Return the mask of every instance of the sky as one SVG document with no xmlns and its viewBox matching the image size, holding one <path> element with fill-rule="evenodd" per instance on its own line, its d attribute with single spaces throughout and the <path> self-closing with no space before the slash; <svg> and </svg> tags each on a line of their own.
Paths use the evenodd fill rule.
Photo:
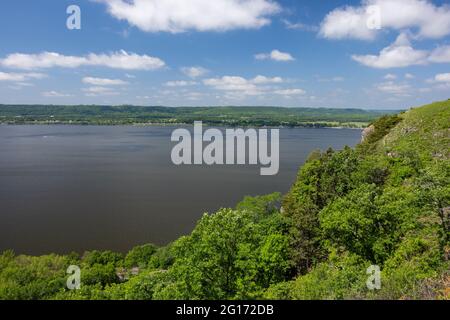
<svg viewBox="0 0 450 320">
<path fill-rule="evenodd" d="M 226 105 L 384 109 L 403 109 L 450 98 L 450 5 L 448 1 L 406 0 L 322 1 L 278 0 L 60 0 L 2 0 L 0 14 L 0 104 L 79 104 L 191 106 L 221 106 Z M 73 4 L 80 9 L 80 19 L 70 9 Z"/>
</svg>

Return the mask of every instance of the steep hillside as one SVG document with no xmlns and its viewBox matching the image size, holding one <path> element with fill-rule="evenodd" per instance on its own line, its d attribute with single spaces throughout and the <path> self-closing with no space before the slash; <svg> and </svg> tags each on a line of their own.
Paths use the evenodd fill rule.
<svg viewBox="0 0 450 320">
<path fill-rule="evenodd" d="M 292 233 L 297 271 L 300 275 L 296 281 L 271 289 L 272 297 L 286 297 L 298 299 L 325 298 L 427 298 L 448 297 L 449 287 L 449 252 L 450 174 L 449 147 L 450 101 L 445 101 L 410 110 L 397 116 L 386 116 L 374 122 L 366 133 L 363 143 L 354 150 L 348 148 L 340 152 L 315 153 L 300 171 L 297 181 L 284 200 L 284 213 L 293 220 Z M 382 271 L 382 284 L 379 290 L 368 291 L 365 282 L 368 277 L 366 270 L 369 265 L 377 265 Z"/>
<path fill-rule="evenodd" d="M 391 132 L 384 137 L 382 145 L 388 150 L 392 150 L 393 152 L 418 151 L 423 161 L 435 159 L 440 160 L 449 159 L 450 155 L 450 136 L 449 132 L 450 114 L 450 100 L 442 102 L 437 102 L 420 108 L 416 108 L 399 115 L 403 120 L 400 124 L 391 130 Z"/>
</svg>

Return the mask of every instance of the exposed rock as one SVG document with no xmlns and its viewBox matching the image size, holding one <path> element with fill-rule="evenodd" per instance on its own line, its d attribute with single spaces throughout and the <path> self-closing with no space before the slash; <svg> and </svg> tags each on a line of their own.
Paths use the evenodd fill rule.
<svg viewBox="0 0 450 320">
<path fill-rule="evenodd" d="M 374 125 L 370 125 L 370 126 L 364 129 L 362 133 L 362 138 L 361 142 L 364 143 L 367 139 L 375 130 L 375 129 Z"/>
</svg>

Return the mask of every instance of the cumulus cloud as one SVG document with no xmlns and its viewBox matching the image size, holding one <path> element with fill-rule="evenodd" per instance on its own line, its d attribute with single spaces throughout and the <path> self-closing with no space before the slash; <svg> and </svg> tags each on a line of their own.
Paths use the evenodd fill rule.
<svg viewBox="0 0 450 320">
<path fill-rule="evenodd" d="M 371 40 L 375 38 L 379 30 L 370 26 L 370 22 L 374 15 L 373 7 L 378 9 L 381 26 L 380 24 L 381 29 L 389 29 L 398 30 L 411 29 L 417 32 L 417 36 L 423 38 L 441 38 L 450 34 L 450 6 L 446 5 L 438 6 L 427 0 L 363 0 L 359 6 L 348 6 L 336 9 L 330 12 L 325 18 L 321 24 L 319 33 L 321 37 L 332 39 L 339 39 L 350 38 L 364 40 Z"/>
<path fill-rule="evenodd" d="M 69 94 L 63 93 L 56 91 L 48 91 L 46 92 L 42 92 L 42 96 L 52 98 L 70 97 L 73 95 Z"/>
<path fill-rule="evenodd" d="M 316 77 L 317 79 L 317 81 L 322 82 L 341 82 L 345 80 L 345 78 L 340 76 L 337 76 L 329 78 Z"/>
<path fill-rule="evenodd" d="M 389 46 L 381 50 L 380 55 L 352 55 L 352 59 L 363 65 L 374 68 L 384 69 L 406 67 L 416 65 L 422 65 L 427 63 L 429 53 L 424 50 L 417 50 L 412 47 L 406 34 L 400 34 L 395 42 Z"/>
<path fill-rule="evenodd" d="M 404 96 L 409 95 L 410 90 L 411 86 L 407 84 L 399 84 L 395 83 L 392 81 L 388 81 L 377 85 L 376 86 L 377 89 L 382 92 L 399 96 Z"/>
<path fill-rule="evenodd" d="M 181 68 L 181 71 L 187 76 L 194 79 L 205 75 L 210 71 L 202 67 L 195 66 L 193 67 L 185 67 Z"/>
<path fill-rule="evenodd" d="M 277 83 L 281 83 L 285 81 L 280 77 L 272 77 L 272 78 L 260 75 L 257 76 L 251 80 L 252 83 L 257 84 L 264 84 Z"/>
<path fill-rule="evenodd" d="M 441 46 L 433 50 L 430 55 L 429 60 L 430 62 L 439 63 L 450 63 L 450 45 L 446 45 L 448 46 Z"/>
<path fill-rule="evenodd" d="M 274 84 L 278 84 L 284 81 L 281 77 L 268 77 L 259 75 L 254 78 L 248 79 L 238 76 L 225 76 L 221 78 L 216 78 L 206 79 L 202 82 L 207 86 L 213 87 L 218 90 L 231 91 L 240 91 L 247 92 L 249 95 L 261 93 L 262 89 L 260 85 Z"/>
<path fill-rule="evenodd" d="M 386 74 L 384 77 L 384 79 L 389 80 L 393 80 L 397 78 L 397 76 L 393 74 Z"/>
<path fill-rule="evenodd" d="M 432 83 L 436 84 L 435 89 L 448 91 L 450 88 L 450 73 L 440 73 L 442 74 L 438 74 L 432 79 L 427 81 L 430 83 Z"/>
<path fill-rule="evenodd" d="M 122 51 L 111 54 L 92 54 L 88 55 L 87 59 L 89 65 L 99 66 L 103 66 L 111 68 L 119 69 L 134 70 L 153 70 L 161 68 L 165 66 L 165 64 L 162 60 L 158 58 L 145 55 L 140 55 L 133 53 L 128 53 L 122 50 Z"/>
<path fill-rule="evenodd" d="M 441 74 L 437 74 L 434 79 L 435 82 L 439 82 L 450 83 L 450 73 L 443 73 Z"/>
<path fill-rule="evenodd" d="M 270 17 L 281 10 L 280 6 L 276 3 L 270 0 L 188 0 L 172 0 L 168 1 L 152 0 L 96 0 L 105 4 L 110 15 L 118 19 L 127 21 L 129 24 L 147 32 L 163 32 L 178 33 L 192 30 L 197 31 L 224 31 L 236 29 L 251 29 L 260 28 L 271 23 Z"/>
<path fill-rule="evenodd" d="M 0 65 L 5 67 L 28 70 L 50 68 L 60 67 L 61 68 L 75 68 L 83 66 L 91 66 L 106 67 L 115 69 L 134 70 L 153 70 L 161 68 L 165 66 L 165 62 L 158 58 L 145 55 L 140 55 L 123 51 L 116 52 L 109 54 L 89 54 L 85 56 L 68 56 L 53 52 L 45 52 L 37 54 L 30 54 L 16 53 L 8 55 L 5 59 L 0 59 Z"/>
<path fill-rule="evenodd" d="M 165 83 L 165 86 L 172 87 L 183 87 L 195 85 L 197 83 L 194 81 L 186 81 L 180 80 L 182 81 L 169 81 Z"/>
<path fill-rule="evenodd" d="M 129 83 L 119 79 L 96 78 L 94 77 L 84 77 L 82 80 L 83 83 L 92 85 L 97 86 L 112 86 L 125 85 Z"/>
<path fill-rule="evenodd" d="M 187 92 L 184 97 L 188 100 L 193 101 L 198 101 L 205 97 L 206 95 L 205 93 L 199 92 Z"/>
<path fill-rule="evenodd" d="M 306 91 L 302 89 L 296 88 L 294 89 L 289 89 L 275 90 L 274 93 L 280 95 L 289 96 L 298 95 L 302 95 L 306 94 Z"/>
<path fill-rule="evenodd" d="M 245 92 L 250 95 L 259 93 L 259 91 L 256 85 L 252 81 L 239 76 L 224 76 L 221 78 L 214 78 L 206 79 L 202 82 L 207 86 L 213 87 L 218 90 L 229 91 L 238 91 Z"/>
<path fill-rule="evenodd" d="M 18 82 L 22 82 L 34 79 L 41 79 L 46 77 L 46 75 L 41 73 L 14 73 L 0 72 L 0 81 Z"/>
<path fill-rule="evenodd" d="M 303 95 L 306 93 L 303 89 L 295 88 L 281 89 L 276 85 L 286 82 L 282 77 L 268 77 L 259 75 L 253 78 L 248 79 L 238 76 L 226 76 L 219 78 L 204 79 L 204 84 L 217 90 L 225 91 L 225 97 L 229 99 L 242 99 L 247 96 L 268 95 L 272 94 L 286 96 L 284 97 Z"/>
<path fill-rule="evenodd" d="M 280 62 L 284 62 L 293 61 L 295 60 L 291 54 L 279 51 L 280 50 L 274 50 L 269 53 L 260 53 L 255 55 L 255 59 L 260 60 L 271 60 Z"/>
<path fill-rule="evenodd" d="M 86 96 L 93 97 L 97 96 L 114 95 L 119 95 L 119 92 L 110 88 L 97 86 L 92 86 L 94 87 L 85 88 L 81 90 L 84 91 Z"/>
<path fill-rule="evenodd" d="M 336 9 L 329 13 L 321 24 L 320 28 L 319 35 L 325 38 L 334 39 L 338 39 L 351 38 L 363 40 L 369 40 L 375 38 L 375 31 L 368 28 L 367 23 L 368 16 L 364 7 L 351 7 L 349 6 L 344 8 Z"/>
</svg>

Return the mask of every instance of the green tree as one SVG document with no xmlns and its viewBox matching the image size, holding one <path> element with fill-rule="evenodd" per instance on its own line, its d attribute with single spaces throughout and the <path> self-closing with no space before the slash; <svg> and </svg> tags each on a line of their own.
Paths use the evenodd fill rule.
<svg viewBox="0 0 450 320">
<path fill-rule="evenodd" d="M 156 245 L 150 244 L 144 244 L 146 245 L 138 246 L 134 247 L 131 251 L 129 251 L 125 258 L 125 262 L 124 263 L 126 268 L 138 267 L 143 269 L 147 267 L 151 260 L 152 256 L 156 253 L 157 249 Z"/>
</svg>

